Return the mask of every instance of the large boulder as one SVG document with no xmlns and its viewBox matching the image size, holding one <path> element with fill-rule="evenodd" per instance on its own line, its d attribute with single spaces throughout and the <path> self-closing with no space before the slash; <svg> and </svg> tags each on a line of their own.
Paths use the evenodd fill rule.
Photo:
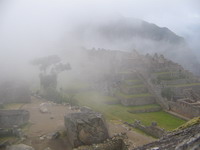
<svg viewBox="0 0 200 150">
<path fill-rule="evenodd" d="M 48 104 L 46 103 L 41 103 L 39 106 L 39 111 L 42 113 L 48 113 L 48 108 L 47 110 Z"/>
<path fill-rule="evenodd" d="M 18 145 L 13 145 L 8 147 L 6 150 L 36 150 L 32 147 L 24 144 L 16 144 Z"/>
<path fill-rule="evenodd" d="M 100 143 L 109 138 L 108 132 L 105 121 L 102 114 L 95 112 L 87 108 L 85 108 L 78 112 L 69 114 L 66 116 L 65 117 L 65 126 L 67 131 L 67 135 L 71 144 L 73 147 L 77 147 L 83 145 L 90 145 L 96 143 Z"/>
</svg>

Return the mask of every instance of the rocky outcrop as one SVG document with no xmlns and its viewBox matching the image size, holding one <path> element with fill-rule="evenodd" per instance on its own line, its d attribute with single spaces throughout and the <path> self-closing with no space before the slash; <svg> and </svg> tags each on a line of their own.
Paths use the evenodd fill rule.
<svg viewBox="0 0 200 150">
<path fill-rule="evenodd" d="M 0 128 L 11 128 L 17 125 L 18 126 L 22 125 L 28 122 L 30 115 L 28 111 L 24 110 L 0 110 Z"/>
<path fill-rule="evenodd" d="M 95 112 L 87 108 L 81 108 L 81 111 L 79 112 L 69 114 L 66 116 L 65 117 L 65 124 L 67 135 L 71 144 L 73 147 L 77 147 L 83 145 L 89 145 L 97 143 L 100 143 L 109 137 L 107 128 L 102 114 Z"/>
<path fill-rule="evenodd" d="M 7 148 L 6 150 L 36 150 L 32 147 L 24 144 L 16 144 L 18 145 L 13 145 Z"/>
<path fill-rule="evenodd" d="M 198 150 L 200 147 L 200 133 L 199 135 L 200 127 L 200 118 L 199 118 L 194 122 L 195 121 L 191 121 L 179 129 L 164 136 L 164 137 L 157 141 L 143 146 L 135 149 L 133 150 L 148 150 L 146 149 L 152 150 L 156 148 L 158 150 L 169 150 L 167 149 L 174 150 Z"/>
</svg>

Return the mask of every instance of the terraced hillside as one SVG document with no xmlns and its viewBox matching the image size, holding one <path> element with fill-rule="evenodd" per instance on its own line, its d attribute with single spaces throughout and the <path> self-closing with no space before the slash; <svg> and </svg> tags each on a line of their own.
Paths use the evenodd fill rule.
<svg viewBox="0 0 200 150">
<path fill-rule="evenodd" d="M 103 93 L 116 97 L 122 105 L 127 106 L 132 106 L 152 104 L 156 103 L 161 106 L 165 110 L 172 111 L 186 117 L 191 118 L 195 117 L 200 115 L 200 87 L 200 79 L 192 74 L 192 73 L 184 69 L 182 66 L 167 59 L 162 55 L 156 54 L 152 56 L 148 54 L 146 55 L 141 55 L 136 51 L 130 52 L 112 51 L 101 49 L 97 50 L 88 50 L 88 55 L 98 60 L 98 61 L 92 60 L 93 64 L 97 63 L 98 65 L 102 62 L 106 68 L 102 76 L 101 80 L 99 80 L 95 83 L 98 88 L 102 89 Z M 97 59 L 99 56 L 100 53 L 101 59 Z"/>
<path fill-rule="evenodd" d="M 118 74 L 122 76 L 121 79 L 119 86 L 119 90 L 115 93 L 116 98 L 120 101 L 122 105 L 129 106 L 133 106 L 144 105 L 153 104 L 155 103 L 155 99 L 153 95 L 150 93 L 149 93 L 148 89 L 143 82 L 143 81 L 138 78 L 137 73 L 131 72 L 127 72 Z"/>
</svg>

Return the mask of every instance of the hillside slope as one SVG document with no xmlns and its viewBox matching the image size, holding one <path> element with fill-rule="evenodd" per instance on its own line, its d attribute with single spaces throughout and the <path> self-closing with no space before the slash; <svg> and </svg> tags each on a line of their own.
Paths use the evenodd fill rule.
<svg viewBox="0 0 200 150">
<path fill-rule="evenodd" d="M 160 27 L 154 24 L 138 19 L 118 18 L 119 19 L 108 20 L 110 21 L 89 22 L 91 23 L 81 25 L 76 28 L 73 33 L 73 37 L 78 38 L 79 43 L 81 41 L 82 46 L 89 47 L 103 47 L 107 49 L 116 49 L 130 51 L 136 49 L 142 53 L 157 53 L 164 54 L 167 58 L 180 64 L 189 70 L 196 74 L 200 74 L 199 64 L 197 59 L 195 55 L 191 51 L 186 42 L 183 38 L 177 35 L 166 27 Z"/>
</svg>

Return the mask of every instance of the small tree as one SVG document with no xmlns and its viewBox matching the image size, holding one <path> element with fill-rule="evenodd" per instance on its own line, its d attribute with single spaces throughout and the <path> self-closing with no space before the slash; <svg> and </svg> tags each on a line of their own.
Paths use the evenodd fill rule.
<svg viewBox="0 0 200 150">
<path fill-rule="evenodd" d="M 46 57 L 38 58 L 32 61 L 32 65 L 39 66 L 40 72 L 39 76 L 40 80 L 40 94 L 44 95 L 42 96 L 47 96 L 49 98 L 50 95 L 47 93 L 51 93 L 52 92 L 52 91 L 57 92 L 56 87 L 57 89 L 57 78 L 59 74 L 60 73 L 64 71 L 72 69 L 69 63 L 65 64 L 61 63 L 61 58 L 56 55 L 51 55 Z M 51 92 L 49 92 L 50 90 Z"/>
<path fill-rule="evenodd" d="M 162 97 L 167 98 L 169 100 L 171 100 L 173 97 L 175 93 L 173 92 L 171 88 L 163 88 L 161 92 Z"/>
</svg>

